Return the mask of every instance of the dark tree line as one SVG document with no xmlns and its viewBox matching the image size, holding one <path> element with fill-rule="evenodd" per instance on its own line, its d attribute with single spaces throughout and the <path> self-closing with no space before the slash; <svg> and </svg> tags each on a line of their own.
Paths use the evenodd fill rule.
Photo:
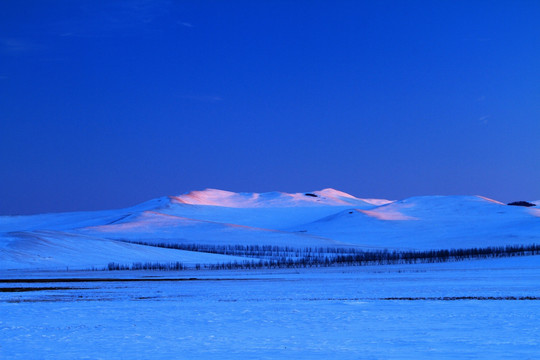
<svg viewBox="0 0 540 360">
<path fill-rule="evenodd" d="M 147 262 L 143 263 L 139 262 L 132 263 L 131 265 L 124 265 L 113 262 L 110 262 L 107 267 L 107 270 L 184 270 L 186 267 L 180 262 L 158 263 L 160 262 Z"/>
<path fill-rule="evenodd" d="M 228 255 L 258 259 L 210 264 L 197 264 L 194 269 L 250 269 L 273 268 L 294 268 L 344 266 L 380 265 L 399 264 L 436 263 L 451 261 L 533 255 L 540 255 L 540 245 L 513 245 L 493 247 L 461 249 L 448 249 L 417 251 L 362 250 L 357 248 L 316 247 L 295 248 L 270 245 L 218 245 L 157 243 L 133 242 L 141 245 L 208 253 Z M 109 263 L 107 270 L 181 270 L 188 268 L 179 262 L 165 263 L 134 263 L 130 265 L 122 265 L 115 263 Z"/>
</svg>

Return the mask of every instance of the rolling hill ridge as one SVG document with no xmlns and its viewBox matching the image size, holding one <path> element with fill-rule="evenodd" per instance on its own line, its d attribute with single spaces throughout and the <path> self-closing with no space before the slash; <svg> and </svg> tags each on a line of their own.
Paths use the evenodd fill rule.
<svg viewBox="0 0 540 360">
<path fill-rule="evenodd" d="M 233 259 L 224 255 L 199 253 L 147 246 L 133 243 L 158 244 L 251 245 L 270 245 L 300 248 L 329 246 L 366 249 L 413 250 L 464 248 L 540 243 L 540 209 L 533 207 L 508 206 L 497 201 L 480 196 L 423 196 L 394 201 L 382 199 L 362 199 L 334 189 L 292 194 L 280 192 L 260 193 L 237 193 L 213 189 L 208 189 L 175 196 L 160 197 L 126 209 L 22 216 L 0 216 L 0 268 L 53 268 L 57 267 L 86 268 L 93 266 L 102 266 L 108 261 L 134 262 L 139 261 L 181 261 L 185 263 L 215 262 Z"/>
</svg>

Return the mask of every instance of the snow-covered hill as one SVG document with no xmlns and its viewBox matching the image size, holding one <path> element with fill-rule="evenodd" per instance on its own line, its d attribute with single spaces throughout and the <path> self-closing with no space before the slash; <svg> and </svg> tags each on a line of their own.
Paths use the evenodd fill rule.
<svg viewBox="0 0 540 360">
<path fill-rule="evenodd" d="M 360 199 L 346 193 L 333 189 L 328 188 L 320 191 L 315 191 L 311 193 L 294 193 L 292 194 L 280 192 L 258 193 L 237 193 L 214 189 L 207 189 L 203 191 L 193 191 L 183 195 L 170 197 L 173 203 L 196 205 L 211 205 L 223 207 L 241 208 L 298 207 L 304 207 L 325 205 L 334 206 L 346 205 L 365 206 L 380 205 L 391 202 L 387 200 L 373 199 Z"/>
<path fill-rule="evenodd" d="M 104 266 L 109 262 L 161 261 L 180 261 L 184 263 L 221 262 L 236 259 L 215 254 L 205 254 L 130 244 L 124 241 L 151 243 L 225 245 L 274 245 L 296 247 L 317 247 L 321 246 L 402 249 L 442 249 L 540 243 L 540 209 L 505 205 L 499 202 L 479 196 L 424 196 L 395 201 L 379 199 L 363 199 L 332 189 L 303 193 L 237 193 L 212 189 L 175 196 L 163 197 L 126 209 L 26 216 L 0 216 L 0 268 L 37 268 L 60 267 L 83 268 Z"/>
</svg>

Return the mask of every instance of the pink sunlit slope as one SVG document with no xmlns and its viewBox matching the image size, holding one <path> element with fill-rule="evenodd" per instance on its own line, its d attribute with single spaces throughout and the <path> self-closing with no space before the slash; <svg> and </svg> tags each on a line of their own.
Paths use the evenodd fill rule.
<svg viewBox="0 0 540 360">
<path fill-rule="evenodd" d="M 383 205 L 391 201 L 380 199 L 360 199 L 346 193 L 336 190 L 328 188 L 323 190 L 306 193 L 292 193 L 292 194 L 280 192 L 258 193 L 237 193 L 214 189 L 207 189 L 203 191 L 193 191 L 182 195 L 170 197 L 172 203 L 195 205 L 205 205 L 238 208 L 277 207 L 295 207 L 318 206 L 322 205 L 331 206 L 356 205 Z"/>
</svg>

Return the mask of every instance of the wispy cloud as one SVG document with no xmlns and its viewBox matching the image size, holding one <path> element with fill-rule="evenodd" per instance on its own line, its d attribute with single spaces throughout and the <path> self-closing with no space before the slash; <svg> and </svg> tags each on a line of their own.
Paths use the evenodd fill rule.
<svg viewBox="0 0 540 360">
<path fill-rule="evenodd" d="M 13 55 L 17 55 L 28 52 L 34 50 L 38 48 L 38 46 L 32 43 L 22 39 L 18 38 L 0 38 L 0 51 L 5 54 Z"/>
<path fill-rule="evenodd" d="M 488 115 L 484 115 L 479 118 L 479 121 L 484 124 L 488 124 L 489 120 L 489 118 L 492 116 Z"/>
<path fill-rule="evenodd" d="M 191 23 L 187 22 L 178 22 L 178 24 L 184 26 L 184 27 L 188 27 L 190 28 L 194 26 Z"/>
<path fill-rule="evenodd" d="M 467 38 L 463 38 L 464 41 L 468 41 L 483 42 L 487 42 L 492 41 L 492 38 L 484 37 L 469 37 Z"/>
<path fill-rule="evenodd" d="M 180 95 L 179 98 L 189 100 L 204 102 L 219 102 L 224 100 L 221 96 L 209 95 L 194 95 L 196 96 L 188 95 Z"/>
<path fill-rule="evenodd" d="M 153 32 L 162 27 L 166 22 L 162 20 L 170 15 L 172 2 L 168 0 L 112 0 L 105 2 L 90 1 L 83 3 L 80 7 L 80 16 L 74 17 L 61 23 L 57 24 L 58 30 L 58 35 L 66 37 L 99 37 L 122 36 L 143 32 Z"/>
</svg>

